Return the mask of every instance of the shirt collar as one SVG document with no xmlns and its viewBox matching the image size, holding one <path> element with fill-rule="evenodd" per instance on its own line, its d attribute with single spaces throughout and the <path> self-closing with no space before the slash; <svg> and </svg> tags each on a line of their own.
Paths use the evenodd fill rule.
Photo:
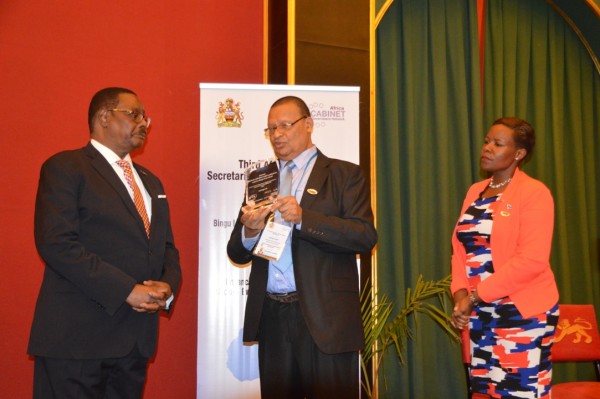
<svg viewBox="0 0 600 399">
<path fill-rule="evenodd" d="M 295 158 L 292 160 L 294 163 L 295 167 L 299 169 L 303 169 L 311 158 L 317 153 L 317 148 L 314 144 L 313 146 L 306 150 L 300 154 Z"/>
<path fill-rule="evenodd" d="M 102 144 L 98 141 L 94 139 L 91 139 L 91 143 L 102 155 L 111 165 L 122 159 L 116 154 L 116 153 L 106 146 Z M 131 158 L 128 153 L 123 159 L 131 164 L 132 162 Z"/>
</svg>

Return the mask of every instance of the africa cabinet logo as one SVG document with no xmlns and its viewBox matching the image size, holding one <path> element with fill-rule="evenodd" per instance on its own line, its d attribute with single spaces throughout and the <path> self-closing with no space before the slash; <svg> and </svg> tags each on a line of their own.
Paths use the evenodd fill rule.
<svg viewBox="0 0 600 399">
<path fill-rule="evenodd" d="M 323 102 L 316 101 L 308 104 L 314 124 L 316 128 L 324 127 L 331 123 L 344 122 L 346 119 L 346 110 L 343 105 L 333 104 L 327 104 Z"/>
<path fill-rule="evenodd" d="M 242 111 L 241 112 L 240 102 L 235 102 L 232 98 L 228 98 L 223 102 L 219 101 L 219 105 L 216 118 L 218 127 L 241 127 L 243 118 L 244 119 Z"/>
</svg>

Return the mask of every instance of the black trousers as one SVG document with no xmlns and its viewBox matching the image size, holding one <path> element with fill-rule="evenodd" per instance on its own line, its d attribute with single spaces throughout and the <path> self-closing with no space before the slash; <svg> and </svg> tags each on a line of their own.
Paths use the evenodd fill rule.
<svg viewBox="0 0 600 399">
<path fill-rule="evenodd" d="M 125 358 L 83 360 L 36 357 L 34 369 L 33 399 L 137 399 L 142 397 L 147 369 L 148 359 L 138 354 L 136 350 Z"/>
<path fill-rule="evenodd" d="M 351 352 L 335 354 L 325 354 L 319 350 L 309 332 L 300 308 L 299 302 L 283 303 L 267 298 L 263 306 L 259 337 L 259 361 L 261 396 L 264 399 L 326 399 L 337 398 L 350 399 L 359 398 L 359 371 L 358 352 Z"/>
</svg>

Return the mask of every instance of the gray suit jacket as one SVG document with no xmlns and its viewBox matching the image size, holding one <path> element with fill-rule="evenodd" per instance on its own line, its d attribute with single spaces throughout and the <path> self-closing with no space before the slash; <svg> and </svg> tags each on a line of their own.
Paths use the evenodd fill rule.
<svg viewBox="0 0 600 399">
<path fill-rule="evenodd" d="M 357 254 L 370 252 L 377 241 L 370 201 L 370 191 L 362 172 L 357 165 L 345 161 L 327 158 L 320 150 L 301 200 L 302 214 L 301 230 L 294 228 L 292 235 L 292 252 L 296 284 L 302 310 L 311 335 L 320 349 L 326 353 L 339 353 L 360 350 L 365 346 L 359 299 L 359 283 L 356 259 Z M 252 263 L 244 326 L 244 342 L 260 340 L 259 324 L 268 278 L 268 261 L 260 257 L 256 257 L 242 246 L 241 232 L 243 228 L 239 216 L 227 246 L 228 255 L 231 260 L 239 264 Z"/>
<path fill-rule="evenodd" d="M 151 357 L 155 351 L 158 328 L 158 314 L 135 313 L 125 301 L 135 284 L 148 280 L 161 280 L 169 283 L 174 291 L 178 290 L 181 277 L 178 251 L 175 247 L 170 223 L 169 206 L 160 180 L 146 169 L 138 165 L 134 165 L 152 199 L 151 237 L 146 236 L 142 221 L 125 186 L 107 161 L 92 145 L 88 145 L 82 149 L 62 152 L 51 157 L 42 165 L 36 201 L 34 226 L 36 247 L 46 266 L 34 316 L 28 350 L 28 354 L 56 358 L 83 359 L 121 357 L 129 354 L 136 344 L 142 356 Z"/>
</svg>

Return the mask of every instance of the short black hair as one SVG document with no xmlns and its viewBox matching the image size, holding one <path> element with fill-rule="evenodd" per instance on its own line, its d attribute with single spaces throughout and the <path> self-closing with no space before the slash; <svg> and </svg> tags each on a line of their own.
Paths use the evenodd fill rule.
<svg viewBox="0 0 600 399">
<path fill-rule="evenodd" d="M 118 87 L 108 87 L 97 92 L 92 98 L 89 106 L 88 115 L 88 125 L 90 133 L 93 131 L 93 122 L 96 115 L 101 109 L 111 109 L 117 106 L 119 102 L 119 95 L 123 93 L 137 95 L 136 93 L 129 89 Z"/>
<path fill-rule="evenodd" d="M 306 103 L 301 98 L 294 96 L 286 96 L 277 100 L 271 105 L 271 109 L 277 106 L 282 105 L 288 103 L 294 103 L 298 108 L 301 112 L 302 116 L 311 117 L 310 111 Z"/>
<path fill-rule="evenodd" d="M 535 145 L 535 131 L 532 125 L 526 121 L 522 119 L 514 117 L 502 117 L 493 122 L 492 126 L 495 125 L 503 125 L 512 129 L 514 133 L 514 139 L 516 147 L 525 149 L 527 153 L 525 157 L 522 161 L 529 160 L 532 156 Z"/>
</svg>

